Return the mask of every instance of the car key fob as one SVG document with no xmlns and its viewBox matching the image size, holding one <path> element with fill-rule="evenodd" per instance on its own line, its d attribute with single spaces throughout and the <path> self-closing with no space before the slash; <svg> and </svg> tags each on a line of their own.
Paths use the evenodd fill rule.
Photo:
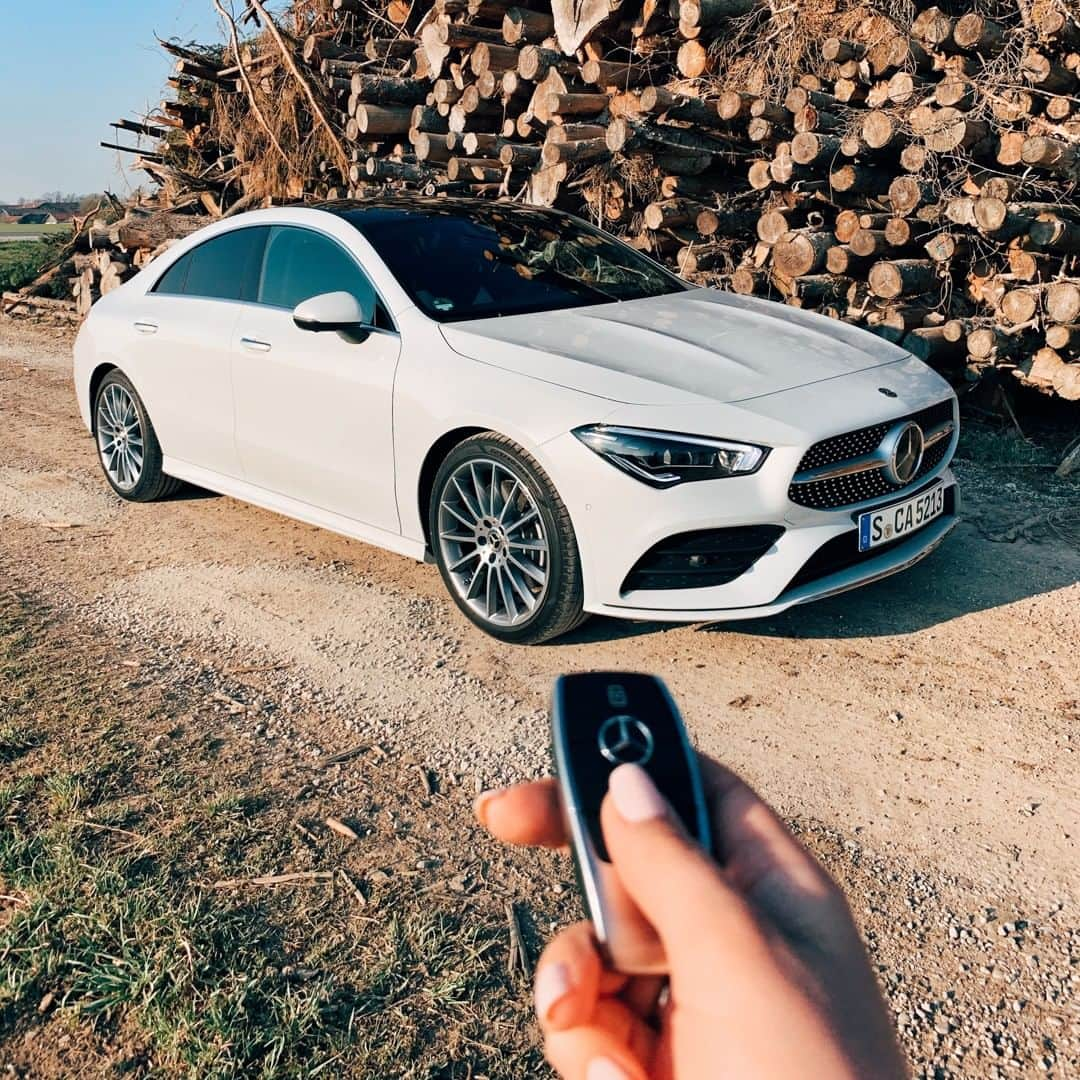
<svg viewBox="0 0 1080 1080">
<path fill-rule="evenodd" d="M 707 850 L 711 850 L 709 821 L 698 764 L 677 708 L 664 682 L 655 676 L 623 672 L 595 672 L 560 676 L 555 683 L 551 718 L 553 758 L 579 885 L 600 946 L 612 968 L 626 974 L 666 973 L 666 957 L 656 933 L 624 890 L 608 857 L 600 822 L 600 810 L 611 772 L 621 764 L 633 763 L 645 769 L 681 820 L 687 832 Z"/>
</svg>

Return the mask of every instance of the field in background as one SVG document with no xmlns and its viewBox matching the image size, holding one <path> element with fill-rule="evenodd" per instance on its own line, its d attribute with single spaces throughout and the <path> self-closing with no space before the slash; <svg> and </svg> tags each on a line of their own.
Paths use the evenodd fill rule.
<svg viewBox="0 0 1080 1080">
<path fill-rule="evenodd" d="M 41 235 L 58 234 L 66 234 L 72 232 L 72 224 L 68 222 L 40 225 L 0 223 L 0 238 L 8 239 L 25 237 L 33 239 Z"/>
</svg>

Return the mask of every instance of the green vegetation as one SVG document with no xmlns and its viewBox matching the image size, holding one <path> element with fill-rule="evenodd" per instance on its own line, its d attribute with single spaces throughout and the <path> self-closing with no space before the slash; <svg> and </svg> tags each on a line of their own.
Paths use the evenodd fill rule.
<svg viewBox="0 0 1080 1080">
<path fill-rule="evenodd" d="M 55 226 L 51 234 L 36 240 L 0 241 L 0 291 L 19 288 L 34 278 L 66 242 L 70 233 L 70 227 L 61 225 L 59 232 Z M 0 229 L 11 228 L 0 225 Z"/>
<path fill-rule="evenodd" d="M 0 223 L 0 236 L 21 236 L 36 237 L 42 234 L 46 235 L 55 234 L 70 235 L 73 226 L 69 221 L 48 225 L 27 225 L 11 223 Z"/>
<path fill-rule="evenodd" d="M 1038 466 L 1052 468 L 1057 462 L 1051 452 L 1030 439 L 1023 438 L 1013 427 L 1004 429 L 970 422 L 961 425 L 961 433 L 957 453 L 958 458 L 975 462 L 985 466 Z"/>
<path fill-rule="evenodd" d="M 457 814 L 457 831 L 467 819 L 467 799 L 450 816 L 445 798 L 433 807 L 379 761 L 349 763 L 366 796 L 352 801 L 353 819 L 367 821 L 362 841 L 351 845 L 320 827 L 321 815 L 347 810 L 298 802 L 296 777 L 258 760 L 257 745 L 198 712 L 204 697 L 191 685 L 166 684 L 118 666 L 96 643 L 47 625 L 52 616 L 0 589 L 0 1057 L 19 1075 L 70 1075 L 232 1077 L 390 1076 L 429 1080 L 534 1076 L 540 1068 L 524 985 L 507 977 L 507 932 L 502 897 L 486 887 L 471 895 L 447 890 L 445 879 L 415 872 L 416 834 L 431 837 Z M 323 879 L 273 887 L 215 882 L 283 872 L 324 873 Z M 475 866 L 480 842 L 465 825 L 460 858 Z M 326 872 L 349 867 L 347 883 Z M 310 827 L 304 835 L 293 825 L 303 814 Z"/>
</svg>

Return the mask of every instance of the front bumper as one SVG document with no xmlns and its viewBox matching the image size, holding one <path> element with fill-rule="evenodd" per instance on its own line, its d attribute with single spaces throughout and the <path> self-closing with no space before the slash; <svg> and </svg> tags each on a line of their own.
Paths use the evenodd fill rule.
<svg viewBox="0 0 1080 1080">
<path fill-rule="evenodd" d="M 775 448 L 760 471 L 747 477 L 684 484 L 669 490 L 656 491 L 624 475 L 569 435 L 547 445 L 557 475 L 575 477 L 569 490 L 559 484 L 574 523 L 584 572 L 586 611 L 615 617 L 676 622 L 717 621 L 770 616 L 791 607 L 852 589 L 908 568 L 937 548 L 958 521 L 959 498 L 953 473 L 944 464 L 920 480 L 919 489 L 939 479 L 952 489 L 950 510 L 903 541 L 845 567 L 801 583 L 795 580 L 809 560 L 830 541 L 849 533 L 855 546 L 858 513 L 908 497 L 915 489 L 840 510 L 814 510 L 794 505 L 788 498 L 788 485 L 803 448 Z M 662 540 L 685 532 L 769 524 L 782 526 L 785 532 L 748 570 L 726 584 L 704 588 L 623 590 L 629 572 L 645 552 Z"/>
</svg>

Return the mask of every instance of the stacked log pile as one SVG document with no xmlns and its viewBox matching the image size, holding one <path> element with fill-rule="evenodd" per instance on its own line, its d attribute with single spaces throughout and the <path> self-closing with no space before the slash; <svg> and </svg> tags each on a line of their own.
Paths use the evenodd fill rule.
<svg viewBox="0 0 1080 1080">
<path fill-rule="evenodd" d="M 73 263 L 79 310 L 145 263 L 155 249 L 194 222 L 288 200 L 360 199 L 395 190 L 505 197 L 576 211 L 665 261 L 692 281 L 774 298 L 856 323 L 894 340 L 948 373 L 976 379 L 991 370 L 1067 400 L 1080 400 L 1080 12 L 1070 0 L 940 0 L 939 6 L 831 0 L 524 0 L 298 0 L 272 20 L 260 0 L 250 0 L 239 26 L 216 0 L 229 36 L 225 47 L 195 49 L 162 43 L 175 56 L 174 97 L 148 117 L 115 125 L 148 144 L 136 161 L 160 186 L 154 199 Z M 166 226 L 149 235 L 146 210 L 169 213 Z"/>
</svg>

